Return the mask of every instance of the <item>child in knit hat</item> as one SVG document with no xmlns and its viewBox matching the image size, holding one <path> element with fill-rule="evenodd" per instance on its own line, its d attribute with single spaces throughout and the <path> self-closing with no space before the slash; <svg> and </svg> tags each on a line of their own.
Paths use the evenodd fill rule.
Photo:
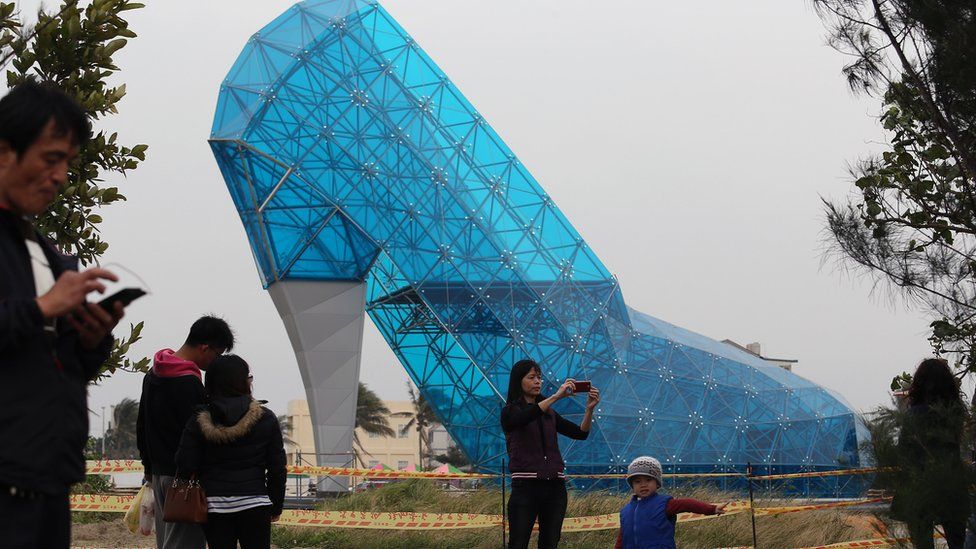
<svg viewBox="0 0 976 549">
<path fill-rule="evenodd" d="M 676 549 L 675 538 L 675 525 L 678 513 L 687 512 L 709 515 L 719 515 L 724 513 L 726 504 L 714 505 L 693 499 L 677 499 L 659 492 L 663 484 L 662 466 L 657 459 L 647 456 L 641 456 L 632 461 L 628 468 L 627 480 L 634 494 L 629 503 L 620 510 L 620 529 L 614 549 L 635 549 L 648 547 Z"/>
</svg>

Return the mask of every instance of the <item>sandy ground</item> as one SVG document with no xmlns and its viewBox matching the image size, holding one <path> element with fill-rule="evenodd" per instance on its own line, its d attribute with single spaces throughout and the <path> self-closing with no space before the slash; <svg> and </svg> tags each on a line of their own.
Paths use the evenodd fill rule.
<svg viewBox="0 0 976 549">
<path fill-rule="evenodd" d="M 130 533 L 122 522 L 121 513 L 116 520 L 84 524 L 76 523 L 72 525 L 72 547 L 90 549 L 115 549 L 120 548 L 133 549 L 137 548 L 142 549 L 155 548 L 155 535 L 145 536 Z M 853 515 L 845 519 L 850 523 L 875 531 L 881 531 L 888 535 L 902 536 L 906 535 L 903 531 L 889 532 L 884 532 L 883 526 L 874 517 L 862 515 Z M 937 540 L 936 547 L 945 547 L 943 540 Z"/>
<path fill-rule="evenodd" d="M 85 524 L 73 523 L 72 528 L 72 548 L 99 549 L 155 549 L 155 534 L 148 536 L 130 533 L 122 522 L 122 517 L 120 513 L 117 520 Z"/>
<path fill-rule="evenodd" d="M 98 548 L 155 548 L 155 536 L 144 536 L 130 533 L 122 523 L 122 515 L 120 514 L 117 520 L 85 524 L 72 524 L 72 547 Z"/>
</svg>

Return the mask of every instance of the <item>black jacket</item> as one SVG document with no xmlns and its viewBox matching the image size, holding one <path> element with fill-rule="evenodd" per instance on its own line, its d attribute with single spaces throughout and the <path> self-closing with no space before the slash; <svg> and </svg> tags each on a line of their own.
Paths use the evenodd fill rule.
<svg viewBox="0 0 976 549">
<path fill-rule="evenodd" d="M 177 470 L 175 457 L 183 431 L 188 421 L 205 401 L 204 385 L 196 376 L 161 377 L 151 372 L 144 377 L 137 422 L 137 445 L 146 474 L 174 476 Z"/>
<path fill-rule="evenodd" d="M 49 335 L 44 332 L 44 320 L 36 302 L 36 292 L 29 254 L 24 239 L 25 231 L 31 230 L 43 248 L 56 280 L 66 270 L 77 268 L 77 259 L 62 256 L 26 222 L 7 210 L 0 210 L 0 483 L 49 494 L 66 494 L 71 484 L 84 479 L 85 467 L 83 452 L 88 434 L 87 384 L 95 376 L 111 350 L 112 338 L 108 337 L 93 351 L 82 349 L 75 331 L 66 319 L 58 319 L 56 333 Z"/>
<path fill-rule="evenodd" d="M 523 401 L 507 404 L 501 411 L 501 423 L 505 436 L 509 460 L 509 468 L 514 478 L 525 478 L 531 474 L 534 478 L 545 479 L 559 478 L 563 474 L 564 466 L 557 440 L 557 433 L 576 440 L 585 440 L 589 433 L 581 430 L 579 426 L 563 418 L 551 408 L 544 414 L 538 404 L 530 404 Z"/>
<path fill-rule="evenodd" d="M 969 515 L 970 502 L 968 489 L 973 479 L 968 467 L 964 465 L 961 455 L 961 442 L 967 414 L 961 401 L 933 405 L 919 404 L 910 406 L 907 411 L 895 417 L 901 422 L 896 451 L 897 483 L 893 488 L 892 515 L 899 520 L 943 523 L 948 522 L 964 522 Z"/>
<path fill-rule="evenodd" d="M 195 472 L 208 496 L 229 496 L 268 495 L 272 503 L 272 515 L 280 515 L 283 504 L 286 476 L 286 460 L 280 427 L 276 415 L 247 396 L 232 398 L 217 398 L 202 408 L 186 425 L 176 457 L 180 478 L 187 478 Z"/>
</svg>

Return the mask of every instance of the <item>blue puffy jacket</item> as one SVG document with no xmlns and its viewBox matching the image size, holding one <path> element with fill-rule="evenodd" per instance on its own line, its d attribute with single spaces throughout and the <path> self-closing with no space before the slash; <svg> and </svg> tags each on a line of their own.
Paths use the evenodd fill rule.
<svg viewBox="0 0 976 549">
<path fill-rule="evenodd" d="M 622 508 L 620 513 L 621 535 L 623 549 L 676 549 L 675 536 L 675 529 L 676 517 L 668 517 L 666 513 L 667 504 L 673 498 L 665 494 L 656 493 L 647 498 L 641 499 L 634 496 L 628 504 Z"/>
</svg>

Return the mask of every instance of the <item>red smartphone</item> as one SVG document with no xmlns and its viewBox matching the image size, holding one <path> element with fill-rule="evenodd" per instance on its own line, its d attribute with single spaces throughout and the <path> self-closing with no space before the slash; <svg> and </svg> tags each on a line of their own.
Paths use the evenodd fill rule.
<svg viewBox="0 0 976 549">
<path fill-rule="evenodd" d="M 591 389 L 591 381 L 574 381 L 574 394 L 588 394 Z"/>
</svg>

